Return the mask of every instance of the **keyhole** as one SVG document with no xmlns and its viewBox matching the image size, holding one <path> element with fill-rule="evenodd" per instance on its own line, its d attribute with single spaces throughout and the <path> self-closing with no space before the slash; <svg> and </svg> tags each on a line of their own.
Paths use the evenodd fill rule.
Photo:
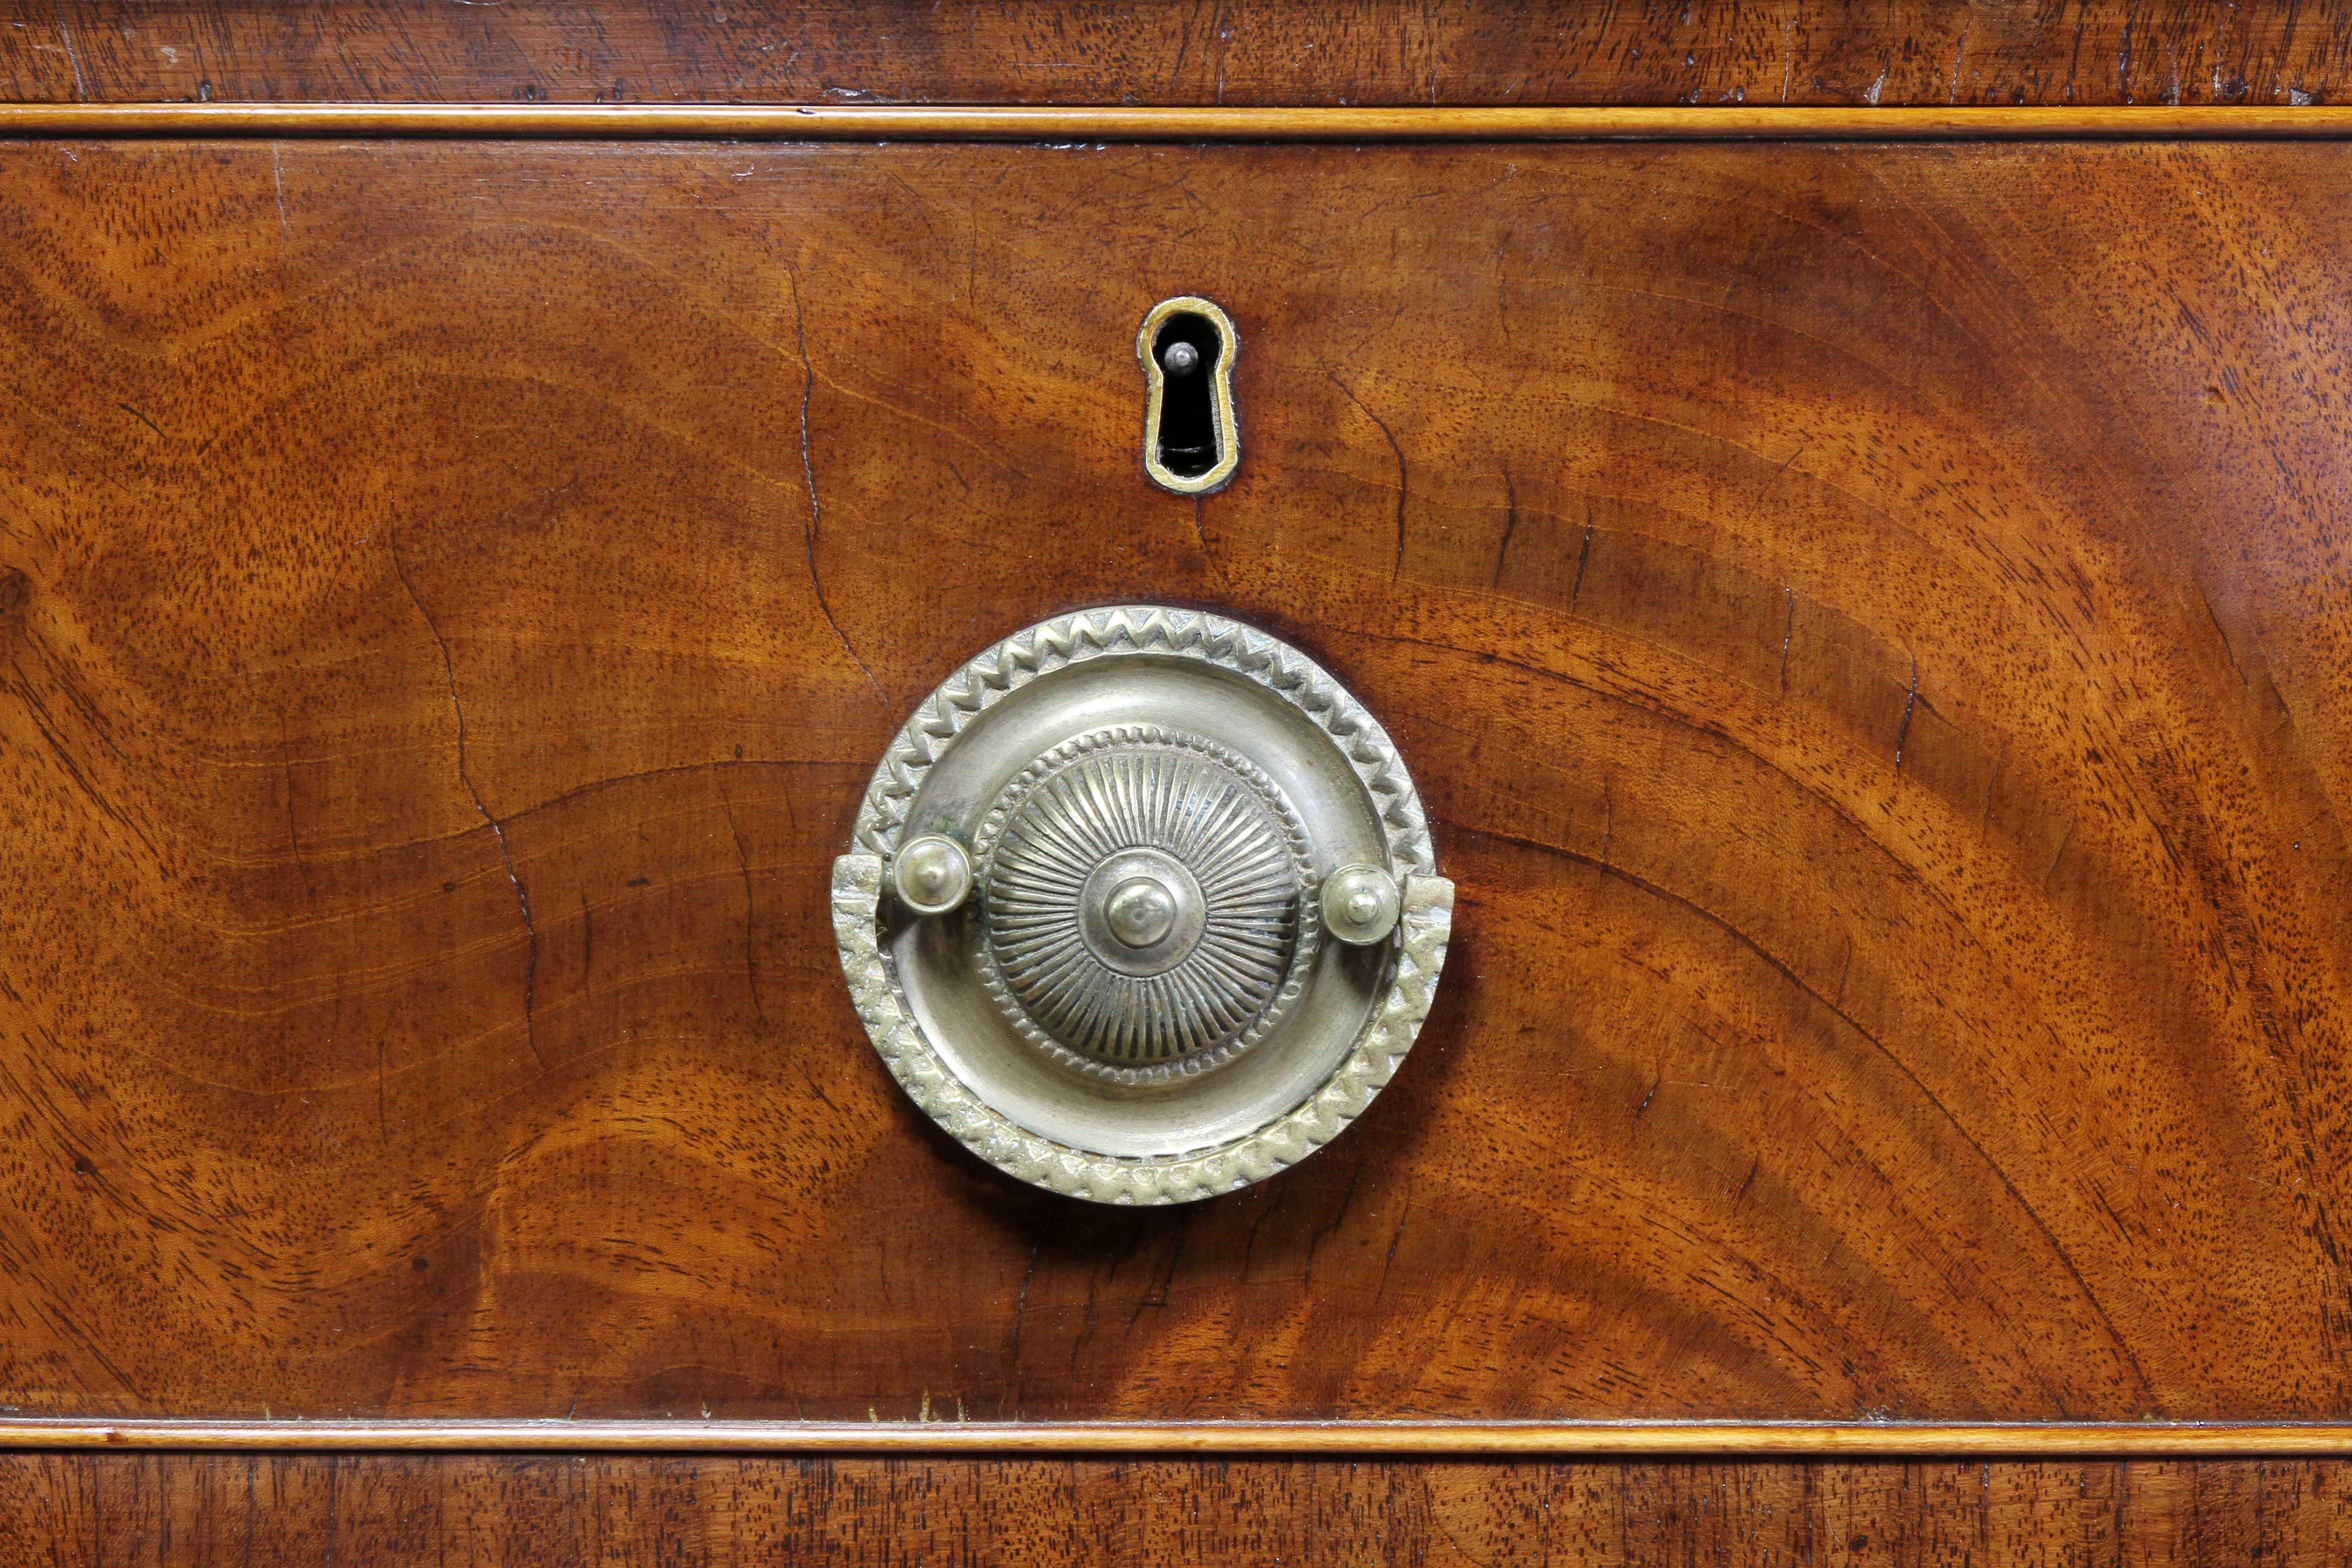
<svg viewBox="0 0 2352 1568">
<path fill-rule="evenodd" d="M 1231 363 L 1238 345 L 1230 319 L 1215 304 L 1195 296 L 1165 300 L 1150 313 L 1139 336 L 1138 351 L 1146 366 L 1149 390 L 1144 465 L 1153 482 L 1180 494 L 1202 494 L 1220 488 L 1231 479 L 1238 462 L 1238 437 L 1231 394 Z"/>
<path fill-rule="evenodd" d="M 1213 326 L 1204 316 L 1181 310 L 1164 321 L 1155 341 L 1154 353 L 1163 371 L 1164 386 L 1159 445 L 1160 462 L 1169 472 L 1182 479 L 1196 479 L 1214 467 L 1219 456 L 1213 387 L 1222 346 Z"/>
</svg>

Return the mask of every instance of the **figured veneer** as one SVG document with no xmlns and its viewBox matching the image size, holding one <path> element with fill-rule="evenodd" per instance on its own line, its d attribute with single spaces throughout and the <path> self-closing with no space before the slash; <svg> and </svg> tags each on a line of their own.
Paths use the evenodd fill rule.
<svg viewBox="0 0 2352 1568">
<path fill-rule="evenodd" d="M 860 102 L 1195 105 L 1670 104 L 1712 109 L 1749 104 L 2029 106 L 2325 103 L 2347 96 L 2345 1 L 2236 6 L 2186 0 L 2070 0 L 2063 5 L 1976 0 L 1740 0 L 1664 6 L 1477 0 L 1435 7 L 1406 0 L 1228 0 L 1218 5 L 1073 5 L 1066 0 L 737 0 L 720 8 L 655 0 L 608 0 L 592 8 L 549 0 L 457 6 L 401 0 L 5 0 L 0 11 L 0 98 L 63 102 L 212 100 L 609 102 Z"/>
<path fill-rule="evenodd" d="M 1847 1568 L 1919 1563 L 2017 1564 L 2340 1563 L 2352 1548 L 2346 1500 L 2352 1467 L 2331 1462 L 1776 1463 L 1407 1463 L 1320 1460 L 782 1459 L 754 1458 L 43 1455 L 0 1457 L 0 1551 L 14 1560 L 82 1568 L 131 1562 L 270 1568 L 436 1563 L 547 1568 L 581 1563 L 822 1562 L 851 1568 L 932 1562 L 1107 1568 L 1179 1563 L 1593 1564 L 1827 1563 Z"/>
<path fill-rule="evenodd" d="M 2352 982 L 2342 807 L 2352 758 L 2342 235 L 2352 230 L 2352 164 L 2326 144 L 1097 146 L 309 142 L 12 142 L 0 156 L 0 1400 L 28 1415 L 1119 1420 L 1454 1417 L 2336 1418 L 2348 1407 L 2341 1242 Z M 1087 1209 L 1006 1183 L 929 1128 L 863 1040 L 832 952 L 826 882 L 873 761 L 917 698 L 1005 632 L 1076 607 L 1143 598 L 1227 610 L 1307 648 L 1383 718 L 1410 763 L 1460 896 L 1445 987 L 1413 1057 L 1370 1113 L 1311 1162 L 1262 1187 L 1172 1213 Z M 1153 301 L 1193 291 L 1234 313 L 1248 456 L 1232 489 L 1192 500 L 1149 486 L 1138 464 L 1135 328 Z"/>
</svg>

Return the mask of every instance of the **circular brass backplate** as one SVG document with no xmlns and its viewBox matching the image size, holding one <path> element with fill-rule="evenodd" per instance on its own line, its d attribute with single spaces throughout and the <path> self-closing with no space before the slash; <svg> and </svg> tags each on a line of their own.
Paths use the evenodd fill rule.
<svg viewBox="0 0 2352 1568">
<path fill-rule="evenodd" d="M 1450 931 L 1452 885 L 1435 874 L 1426 824 L 1405 767 L 1380 725 L 1328 673 L 1280 641 L 1218 616 L 1146 606 L 1081 612 L 1017 633 L 972 661 L 919 706 L 877 768 L 833 889 L 836 935 L 854 1000 L 881 1057 L 918 1105 L 983 1159 L 1023 1180 L 1070 1195 L 1110 1203 L 1181 1203 L 1250 1184 L 1302 1159 L 1360 1114 L 1396 1069 L 1425 1017 Z M 1393 931 L 1349 920 L 1343 909 L 1392 919 Z M 1326 900 L 1324 883 L 1338 872 L 1349 896 Z M 922 857 L 915 872 L 893 864 L 904 852 Z"/>
</svg>

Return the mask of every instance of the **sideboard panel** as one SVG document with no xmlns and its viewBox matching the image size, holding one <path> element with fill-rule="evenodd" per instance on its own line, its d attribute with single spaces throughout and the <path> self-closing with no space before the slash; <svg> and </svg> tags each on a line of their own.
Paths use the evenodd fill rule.
<svg viewBox="0 0 2352 1568">
<path fill-rule="evenodd" d="M 2352 178 L 2338 148 L 2296 144 L 1106 148 L 288 143 L 0 146 L 0 1402 L 29 1413 L 1061 1418 L 1697 1415 L 2089 1418 L 2344 1415 L 2348 972 L 2344 810 L 2352 751 L 2343 237 Z M 1461 895 L 1439 1010 L 1394 1087 L 1328 1151 L 1263 1187 L 1181 1210 L 1098 1210 L 1013 1186 L 962 1154 L 898 1096 L 845 1002 L 825 891 L 867 771 L 911 704 L 977 647 L 1050 613 L 1136 597 L 1226 609 L 1308 648 L 1392 723 Z M 1196 502 L 1144 482 L 1136 325 L 1156 300 L 1189 291 L 1232 312 L 1245 461 L 1231 489 Z"/>
<path fill-rule="evenodd" d="M 1132 1460 L 1129 1461 L 316 1456 L 43 1455 L 0 1457 L 0 1548 L 60 1568 L 154 1563 L 173 1568 L 310 1568 L 312 1564 L 536 1568 L 581 1563 L 820 1562 L 849 1568 L 935 1562 L 1033 1568 L 1122 1568 L 1173 1563 L 1320 1564 L 1546 1563 L 1591 1566 L 1793 1563 L 1864 1568 L 1909 1563 L 2169 1565 L 2186 1563 L 2338 1563 L 2352 1548 L 2346 1466 L 2331 1462 L 1635 1464 Z"/>
<path fill-rule="evenodd" d="M 1717 0 L 1677 5 L 1397 0 L 1223 0 L 1220 5 L 1074 5 L 1066 0 L 735 0 L 723 6 L 609 0 L 589 9 L 561 0 L 436 5 L 419 0 L 0 0 L 0 101 L 890 102 L 1201 105 L 1733 104 L 1948 105 L 2305 104 L 2342 100 L 2352 71 L 2346 0 L 2263 5 L 2103 0 L 2028 5 L 1995 0 Z"/>
</svg>

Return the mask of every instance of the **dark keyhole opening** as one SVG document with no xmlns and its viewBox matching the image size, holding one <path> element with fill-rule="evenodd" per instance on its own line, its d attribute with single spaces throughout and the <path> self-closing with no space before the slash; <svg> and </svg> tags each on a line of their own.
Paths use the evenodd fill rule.
<svg viewBox="0 0 2352 1568">
<path fill-rule="evenodd" d="M 1189 311 L 1171 314 L 1160 327 L 1151 352 L 1161 368 L 1164 382 L 1159 432 L 1159 463 L 1172 475 L 1186 479 L 1197 478 L 1215 467 L 1220 458 L 1214 405 L 1214 378 L 1222 345 L 1219 333 L 1208 318 Z M 1171 363 L 1171 350 L 1185 344 L 1192 353 L 1176 353 Z"/>
</svg>

